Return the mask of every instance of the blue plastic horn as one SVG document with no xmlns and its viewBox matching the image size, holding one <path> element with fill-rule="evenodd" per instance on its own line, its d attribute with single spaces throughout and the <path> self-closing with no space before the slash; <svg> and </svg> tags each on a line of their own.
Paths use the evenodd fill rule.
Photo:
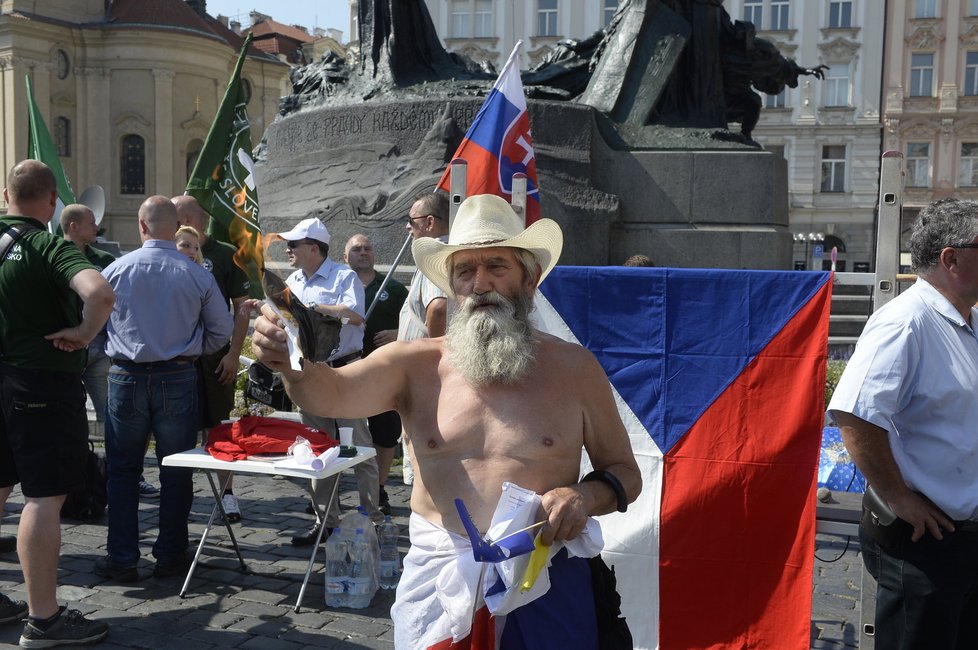
<svg viewBox="0 0 978 650">
<path fill-rule="evenodd" d="M 471 543 L 475 561 L 496 563 L 534 551 L 534 540 L 528 528 L 506 536 L 495 542 L 489 542 L 483 539 L 462 500 L 457 498 L 454 502 L 462 523 L 467 533 Z"/>
</svg>

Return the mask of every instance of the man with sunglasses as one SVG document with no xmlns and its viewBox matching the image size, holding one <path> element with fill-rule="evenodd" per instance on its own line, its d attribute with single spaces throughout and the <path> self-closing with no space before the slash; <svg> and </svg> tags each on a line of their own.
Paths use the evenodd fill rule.
<svg viewBox="0 0 978 650">
<path fill-rule="evenodd" d="M 911 233 L 910 248 L 913 266 L 918 275 L 916 283 L 871 316 L 828 407 L 840 425 L 845 445 L 879 498 L 863 501 L 867 511 L 860 526 L 860 540 L 867 568 L 878 580 L 875 641 L 880 648 L 978 648 L 978 405 L 978 308 L 978 202 L 946 198 L 926 206 L 920 213 Z"/>
<path fill-rule="evenodd" d="M 401 309 L 399 320 L 398 340 L 407 341 L 425 338 L 436 338 L 445 335 L 448 311 L 446 294 L 417 270 L 412 279 L 408 295 Z M 449 227 L 449 202 L 446 194 L 439 192 L 418 194 L 405 220 L 405 227 L 413 240 L 428 237 L 437 239 L 443 243 L 447 241 Z M 413 484 L 413 471 L 406 439 L 402 435 L 403 459 L 403 482 L 408 485 Z"/>
<path fill-rule="evenodd" d="M 279 233 L 279 237 L 286 241 L 289 264 L 297 270 L 287 278 L 286 282 L 293 297 L 314 310 L 343 320 L 338 349 L 327 362 L 332 368 L 339 368 L 360 359 L 363 346 L 365 302 L 364 287 L 354 270 L 328 258 L 330 235 L 324 224 L 316 217 L 301 220 L 291 231 Z M 338 525 L 339 513 L 338 497 L 327 504 L 327 500 L 338 477 L 311 481 L 316 503 L 327 506 L 327 513 L 324 521 L 317 515 L 317 522 L 308 532 L 292 537 L 292 544 L 298 546 L 312 545 L 319 535 L 319 527 L 325 524 L 328 530 Z M 379 473 L 376 459 L 370 459 L 354 467 L 361 504 L 376 524 L 384 519 L 379 509 Z M 353 443 L 358 446 L 373 446 L 366 420 L 339 420 L 329 417 L 318 416 L 302 411 L 302 422 L 337 437 L 339 426 L 348 426 L 354 429 Z"/>
</svg>

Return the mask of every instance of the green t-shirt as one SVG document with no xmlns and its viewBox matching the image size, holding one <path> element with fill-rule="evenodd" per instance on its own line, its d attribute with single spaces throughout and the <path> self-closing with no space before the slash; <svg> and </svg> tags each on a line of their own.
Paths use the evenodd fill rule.
<svg viewBox="0 0 978 650">
<path fill-rule="evenodd" d="M 117 259 L 109 253 L 101 250 L 90 245 L 86 247 L 85 255 L 89 262 L 100 272 Z"/>
<path fill-rule="evenodd" d="M 80 324 L 82 303 L 79 297 L 70 287 L 70 280 L 80 271 L 93 268 L 79 249 L 73 243 L 48 233 L 40 222 L 31 218 L 8 215 L 0 219 L 0 231 L 8 226 L 27 223 L 39 228 L 23 234 L 11 248 L 0 266 L 0 361 L 19 367 L 60 372 L 82 372 L 86 362 L 86 349 L 63 353 L 43 336 Z"/>
<path fill-rule="evenodd" d="M 236 251 L 235 247 L 227 243 L 218 241 L 212 237 L 208 237 L 207 241 L 201 248 L 201 253 L 204 259 L 204 267 L 213 274 L 226 303 L 230 304 L 230 300 L 249 296 L 249 279 L 243 270 L 235 264 L 233 258 Z"/>
<path fill-rule="evenodd" d="M 392 278 L 388 282 L 366 324 L 363 343 L 363 353 L 365 357 L 377 347 L 373 343 L 373 337 L 377 332 L 385 330 L 398 330 L 400 310 L 407 297 L 408 291 L 404 285 Z M 383 273 L 377 272 L 374 279 L 365 289 L 365 304 L 369 307 L 385 277 Z"/>
</svg>

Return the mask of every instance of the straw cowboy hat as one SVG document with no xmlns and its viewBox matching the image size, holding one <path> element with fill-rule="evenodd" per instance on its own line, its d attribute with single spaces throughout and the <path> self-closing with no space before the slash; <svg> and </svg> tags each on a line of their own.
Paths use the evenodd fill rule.
<svg viewBox="0 0 978 650">
<path fill-rule="evenodd" d="M 563 239 L 561 229 L 555 221 L 548 219 L 540 219 L 524 229 L 522 218 L 517 215 L 509 203 L 501 197 L 486 194 L 470 196 L 460 205 L 450 232 L 447 245 L 434 238 L 419 238 L 412 243 L 412 252 L 417 266 L 427 278 L 450 296 L 454 294 L 449 274 L 449 257 L 457 251 L 496 247 L 507 247 L 524 249 L 534 254 L 542 270 L 541 283 L 556 264 L 562 248 Z"/>
</svg>

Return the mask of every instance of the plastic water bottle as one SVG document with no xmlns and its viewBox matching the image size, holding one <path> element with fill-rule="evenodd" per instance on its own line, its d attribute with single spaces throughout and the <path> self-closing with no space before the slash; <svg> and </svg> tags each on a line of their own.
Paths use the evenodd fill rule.
<svg viewBox="0 0 978 650">
<path fill-rule="evenodd" d="M 348 555 L 348 543 L 338 534 L 329 537 L 325 545 L 326 565 L 325 592 L 325 604 L 329 607 L 348 607 L 348 591 L 351 578 L 351 565 Z"/>
<path fill-rule="evenodd" d="M 355 609 L 359 609 L 368 607 L 377 589 L 377 582 L 375 576 L 375 569 L 374 556 L 363 529 L 357 528 L 353 542 L 350 546 L 350 573 L 347 607 Z"/>
<path fill-rule="evenodd" d="M 377 531 L 380 545 L 379 580 L 381 588 L 387 590 L 396 589 L 400 573 L 400 565 L 398 547 L 399 528 L 392 520 L 390 515 L 386 515 L 384 523 L 379 526 Z"/>
</svg>

